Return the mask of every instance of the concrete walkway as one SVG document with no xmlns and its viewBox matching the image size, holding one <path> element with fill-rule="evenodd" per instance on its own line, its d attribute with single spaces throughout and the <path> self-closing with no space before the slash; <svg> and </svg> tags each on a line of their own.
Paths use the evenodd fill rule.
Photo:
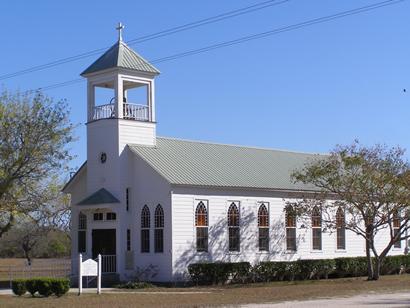
<svg viewBox="0 0 410 308">
<path fill-rule="evenodd" d="M 307 307 L 322 308 L 350 307 L 359 308 L 379 308 L 383 307 L 385 308 L 410 307 L 410 292 L 402 293 L 394 293 L 378 294 L 374 292 L 369 293 L 371 294 L 353 296 L 351 297 L 338 297 L 332 298 L 301 301 L 290 301 L 278 303 L 262 304 L 251 304 L 239 306 L 241 307 L 252 308 L 269 308 L 273 307 L 290 308 L 303 308 Z"/>
</svg>

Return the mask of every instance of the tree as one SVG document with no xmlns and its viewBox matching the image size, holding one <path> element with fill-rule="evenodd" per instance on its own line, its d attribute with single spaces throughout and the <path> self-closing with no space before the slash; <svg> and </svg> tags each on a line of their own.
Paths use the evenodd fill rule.
<svg viewBox="0 0 410 308">
<path fill-rule="evenodd" d="M 321 212 L 323 225 L 331 231 L 341 227 L 351 231 L 365 239 L 368 268 L 368 280 L 375 280 L 379 279 L 381 264 L 388 253 L 395 244 L 408 238 L 410 201 L 410 174 L 409 163 L 404 158 L 404 150 L 399 147 L 391 148 L 380 145 L 369 147 L 361 146 L 357 140 L 352 145 L 344 146 L 337 146 L 329 155 L 320 157 L 309 162 L 302 168 L 293 172 L 292 177 L 294 181 L 314 186 L 314 193 L 306 194 L 301 199 L 287 204 L 302 218 L 312 214 L 313 209 L 319 208 Z M 338 211 L 345 214 L 345 222 L 340 222 L 340 215 L 335 215 Z M 378 247 L 384 241 L 382 250 Z"/>
<path fill-rule="evenodd" d="M 55 101 L 40 92 L 33 94 L 12 93 L 4 91 L 0 95 L 0 199 L 0 239 L 13 225 L 17 217 L 21 215 L 30 215 L 34 218 L 39 218 L 43 206 L 48 203 L 50 178 L 54 175 L 59 174 L 63 168 L 66 168 L 70 156 L 66 145 L 73 140 L 73 127 L 68 118 L 69 112 L 65 101 Z"/>
</svg>

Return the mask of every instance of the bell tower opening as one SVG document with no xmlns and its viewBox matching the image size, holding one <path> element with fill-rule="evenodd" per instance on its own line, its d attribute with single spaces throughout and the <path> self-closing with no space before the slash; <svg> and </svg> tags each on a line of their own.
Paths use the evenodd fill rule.
<svg viewBox="0 0 410 308">
<path fill-rule="evenodd" d="M 104 119 L 110 119 L 112 118 L 150 122 L 156 121 L 154 115 L 153 80 L 148 80 L 125 74 L 115 74 L 113 80 L 106 80 L 102 82 L 93 82 L 89 80 L 88 89 L 89 94 L 88 101 L 88 122 Z"/>
</svg>

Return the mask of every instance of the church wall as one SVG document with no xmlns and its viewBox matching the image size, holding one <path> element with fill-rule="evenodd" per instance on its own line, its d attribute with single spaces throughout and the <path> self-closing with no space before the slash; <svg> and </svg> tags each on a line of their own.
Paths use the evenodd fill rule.
<svg viewBox="0 0 410 308">
<path fill-rule="evenodd" d="M 119 147 L 122 148 L 129 144 L 151 145 L 155 145 L 156 137 L 155 139 L 156 133 L 156 127 L 155 123 L 147 122 L 143 122 L 131 120 L 127 120 L 119 119 Z"/>
<path fill-rule="evenodd" d="M 103 119 L 97 121 L 91 122 L 87 124 L 87 193 L 91 194 L 103 187 L 109 191 L 119 199 L 122 192 L 120 188 L 119 148 L 118 143 L 118 124 L 116 119 Z M 107 153 L 107 159 L 103 165 L 100 160 L 100 156 L 102 152 Z"/>
<path fill-rule="evenodd" d="M 151 280 L 156 281 L 171 281 L 172 266 L 171 262 L 172 256 L 172 246 L 171 209 L 170 185 L 143 160 L 135 155 L 132 154 L 132 177 L 130 178 L 132 191 L 132 208 L 126 220 L 129 227 L 124 226 L 123 229 L 130 228 L 134 255 L 134 266 L 141 270 L 145 269 L 151 265 L 155 266 L 158 274 Z M 162 206 L 164 213 L 164 249 L 163 253 L 154 253 L 154 217 L 155 209 L 158 204 Z M 151 225 L 150 232 L 150 253 L 141 253 L 141 211 L 144 205 L 148 206 L 150 210 L 150 221 Z M 127 272 L 132 275 L 132 270 Z"/>
<path fill-rule="evenodd" d="M 72 265 L 71 269 L 72 273 L 76 275 L 77 269 L 78 249 L 78 240 L 77 236 L 78 228 L 78 216 L 80 212 L 81 208 L 75 205 L 82 200 L 87 196 L 86 185 L 86 168 L 84 168 L 77 174 L 77 178 L 71 183 L 69 188 L 66 192 L 70 193 L 71 201 L 71 226 L 70 230 L 71 238 L 71 251 Z"/>
<path fill-rule="evenodd" d="M 361 256 L 365 256 L 365 242 L 361 237 L 350 231 L 346 231 L 346 250 L 337 250 L 336 233 L 329 231 L 322 232 L 322 251 L 312 250 L 312 229 L 307 221 L 297 221 L 297 252 L 290 252 L 286 250 L 285 225 L 285 217 L 284 208 L 287 200 L 291 200 L 287 193 L 259 192 L 234 190 L 230 191 L 187 188 L 174 188 L 172 196 L 173 250 L 173 280 L 187 280 L 187 267 L 189 263 L 204 262 L 215 262 L 219 261 L 228 262 L 248 261 L 254 264 L 260 261 L 291 261 L 299 259 L 314 259 Z M 209 230 L 208 252 L 196 252 L 195 209 L 200 199 L 208 204 Z M 240 205 L 240 252 L 228 252 L 228 236 L 227 213 L 231 201 L 237 201 Z M 269 206 L 269 252 L 259 252 L 258 238 L 257 213 L 261 202 Z M 376 240 L 380 248 L 385 245 L 388 234 L 380 233 Z M 391 254 L 404 254 L 404 241 L 401 249 L 392 249 Z"/>
</svg>

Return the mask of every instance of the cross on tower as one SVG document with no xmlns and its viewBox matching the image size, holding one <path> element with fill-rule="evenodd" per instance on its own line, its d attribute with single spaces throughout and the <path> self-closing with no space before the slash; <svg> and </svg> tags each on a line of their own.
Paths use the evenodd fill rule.
<svg viewBox="0 0 410 308">
<path fill-rule="evenodd" d="M 118 31 L 118 40 L 121 41 L 122 41 L 122 30 L 123 30 L 125 26 L 120 22 L 119 21 L 117 28 L 116 26 L 116 30 Z"/>
</svg>

